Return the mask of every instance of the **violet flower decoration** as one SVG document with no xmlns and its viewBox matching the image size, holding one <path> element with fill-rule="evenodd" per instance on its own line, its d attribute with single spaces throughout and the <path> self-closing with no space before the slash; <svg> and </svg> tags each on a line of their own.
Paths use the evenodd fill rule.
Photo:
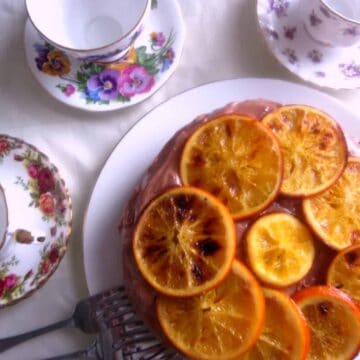
<svg viewBox="0 0 360 360">
<path fill-rule="evenodd" d="M 289 7 L 290 3 L 290 1 L 284 0 L 269 0 L 270 11 L 274 11 L 277 16 L 278 17 L 282 17 L 287 16 L 287 11 Z"/>
<path fill-rule="evenodd" d="M 166 39 L 163 33 L 161 32 L 152 32 L 150 35 L 151 40 L 152 44 L 152 45 L 156 46 L 161 47 L 163 46 L 166 40 Z"/>
<path fill-rule="evenodd" d="M 35 49 L 37 53 L 37 57 L 35 59 L 36 65 L 39 70 L 42 71 L 42 68 L 44 64 L 48 61 L 48 59 L 47 57 L 50 50 L 44 45 L 37 43 L 34 46 Z"/>
<path fill-rule="evenodd" d="M 91 99 L 96 101 L 101 100 L 108 101 L 114 99 L 118 96 L 118 84 L 120 76 L 119 72 L 115 70 L 110 70 L 108 69 L 103 71 L 99 74 L 91 76 L 87 82 L 87 94 Z"/>
<path fill-rule="evenodd" d="M 121 95 L 125 97 L 131 97 L 137 94 L 141 94 L 150 91 L 154 84 L 155 83 L 153 75 L 148 72 L 144 67 L 139 65 L 133 64 L 124 69 L 121 75 L 118 86 L 118 90 Z"/>
<path fill-rule="evenodd" d="M 316 14 L 314 10 L 313 10 L 311 14 L 310 13 L 309 18 L 311 26 L 317 26 L 321 24 L 322 22 L 321 18 Z"/>
</svg>

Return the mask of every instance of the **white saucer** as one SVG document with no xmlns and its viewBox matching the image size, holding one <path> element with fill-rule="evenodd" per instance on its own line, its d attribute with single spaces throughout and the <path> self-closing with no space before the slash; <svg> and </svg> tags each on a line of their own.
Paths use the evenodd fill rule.
<svg viewBox="0 0 360 360">
<path fill-rule="evenodd" d="M 43 40 L 28 20 L 25 27 L 25 48 L 27 60 L 31 70 L 37 80 L 48 93 L 63 103 L 81 109 L 91 111 L 106 111 L 124 108 L 141 102 L 156 92 L 169 78 L 175 70 L 179 62 L 185 38 L 185 28 L 180 8 L 176 0 L 153 1 L 149 17 L 141 34 L 135 43 L 134 47 L 129 53 L 128 58 L 117 64 L 107 65 L 84 62 L 70 57 L 54 48 Z M 113 91 L 106 90 L 102 84 L 113 81 L 114 87 Z"/>
<path fill-rule="evenodd" d="M 5 200 L 7 207 L 7 231 L 4 244 L 0 251 L 0 308 L 14 303 L 28 296 L 43 285 L 57 268 L 66 251 L 71 229 L 72 209 L 70 197 L 64 182 L 61 178 L 57 169 L 46 156 L 31 145 L 21 140 L 0 133 L 0 172 L 1 186 L 5 195 Z"/>
<path fill-rule="evenodd" d="M 341 48 L 337 48 L 326 46 L 312 39 L 306 30 L 304 26 L 301 14 L 300 0 L 257 0 L 257 15 L 261 31 L 269 48 L 282 65 L 301 78 L 319 86 L 335 89 L 353 89 L 360 88 L 360 45 Z"/>
</svg>

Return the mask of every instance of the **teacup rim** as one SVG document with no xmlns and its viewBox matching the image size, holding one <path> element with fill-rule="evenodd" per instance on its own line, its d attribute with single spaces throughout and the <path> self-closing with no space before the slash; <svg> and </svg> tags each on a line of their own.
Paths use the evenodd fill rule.
<svg viewBox="0 0 360 360">
<path fill-rule="evenodd" d="M 360 26 L 360 20 L 358 20 L 358 21 L 348 17 L 340 13 L 334 9 L 328 4 L 325 1 L 327 0 L 320 0 L 320 3 L 324 6 L 325 6 L 328 11 L 329 11 L 333 14 L 339 17 L 343 20 L 350 22 L 356 25 Z"/>
<path fill-rule="evenodd" d="M 0 237 L 0 251 L 3 246 L 5 242 L 7 235 L 7 230 L 9 226 L 9 210 L 7 202 L 6 195 L 5 191 L 0 182 L 0 193 L 4 194 L 3 195 L 6 211 L 6 225 L 4 233 L 2 237 L 1 239 Z"/>
<path fill-rule="evenodd" d="M 105 45 L 98 47 L 84 49 L 80 49 L 68 47 L 60 44 L 52 40 L 43 33 L 36 25 L 31 16 L 29 11 L 28 4 L 31 0 L 25 0 L 25 6 L 27 15 L 30 21 L 38 33 L 47 41 L 56 47 L 64 50 L 70 52 L 83 53 L 87 53 L 99 51 L 107 48 L 112 46 L 121 41 L 130 35 L 135 29 L 139 27 L 143 21 L 149 9 L 151 4 L 151 0 L 146 0 L 145 6 L 142 14 L 137 21 L 134 26 L 119 38 Z"/>
</svg>

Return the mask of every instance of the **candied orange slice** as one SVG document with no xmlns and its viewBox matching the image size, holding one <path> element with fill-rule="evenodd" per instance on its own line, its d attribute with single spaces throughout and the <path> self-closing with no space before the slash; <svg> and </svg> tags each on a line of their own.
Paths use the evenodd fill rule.
<svg viewBox="0 0 360 360">
<path fill-rule="evenodd" d="M 262 328 L 265 314 L 264 298 L 261 288 L 254 277 L 244 265 L 235 260 L 232 267 L 232 271 L 218 287 L 200 296 L 183 299 L 161 296 L 157 300 L 157 313 L 160 324 L 165 334 L 174 346 L 192 359 L 224 360 L 231 359 L 236 359 L 253 345 L 260 333 Z"/>
<path fill-rule="evenodd" d="M 327 284 L 336 288 L 340 289 L 345 292 L 349 295 L 360 305 L 360 244 L 358 244 L 345 249 L 339 253 L 337 255 L 333 260 L 328 270 L 327 277 Z"/>
<path fill-rule="evenodd" d="M 182 153 L 180 167 L 180 172 L 183 183 L 205 189 L 220 199 L 229 209 L 235 219 L 245 218 L 260 212 L 272 202 L 278 193 L 281 185 L 283 165 L 280 147 L 274 135 L 261 122 L 243 115 L 233 114 L 221 115 L 199 127 L 187 140 Z"/>
<path fill-rule="evenodd" d="M 231 215 L 227 209 L 217 198 L 202 190 L 191 187 L 176 187 L 164 193 L 153 200 L 144 211 L 139 220 L 135 230 L 133 241 L 133 252 L 137 265 L 143 276 L 156 290 L 167 295 L 176 296 L 192 296 L 213 288 L 222 281 L 231 269 L 231 265 L 235 255 L 236 237 L 234 224 Z"/>
<path fill-rule="evenodd" d="M 328 245 L 333 248 L 340 250 L 356 243 L 360 243 L 360 158 L 350 157 L 348 163 L 344 172 L 337 182 L 323 193 L 307 199 L 303 200 L 303 208 L 307 222 L 321 239 Z"/>
<path fill-rule="evenodd" d="M 266 312 L 265 310 L 265 324 L 260 336 L 253 347 L 240 359 L 245 360 L 266 360 L 270 359 L 293 360 L 305 360 L 309 350 L 310 344 L 310 333 L 304 316 L 299 308 L 289 296 L 281 291 L 265 288 L 264 291 Z"/>
<path fill-rule="evenodd" d="M 249 262 L 255 274 L 264 282 L 279 287 L 286 287 L 300 280 L 307 274 L 311 267 L 314 259 L 315 252 L 312 235 L 306 226 L 295 217 L 286 213 L 272 213 L 260 217 L 250 228 L 246 236 L 246 245 Z"/>
<path fill-rule="evenodd" d="M 307 359 L 312 360 L 322 359 L 327 360 L 343 359 L 341 360 L 352 359 L 356 354 L 360 345 L 360 310 L 347 294 L 337 289 L 325 286 L 316 286 L 303 289 L 294 295 L 294 299 L 302 311 L 306 319 L 310 329 L 311 339 L 310 350 Z"/>
<path fill-rule="evenodd" d="M 269 113 L 262 121 L 266 126 L 270 128 L 279 140 L 284 157 L 284 177 L 280 192 L 289 196 L 301 196 L 306 197 L 319 193 L 329 187 L 339 178 L 345 167 L 347 159 L 347 145 L 342 131 L 336 122 L 328 115 L 314 108 L 308 106 L 294 105 L 290 105 L 281 107 L 273 112 Z"/>
</svg>

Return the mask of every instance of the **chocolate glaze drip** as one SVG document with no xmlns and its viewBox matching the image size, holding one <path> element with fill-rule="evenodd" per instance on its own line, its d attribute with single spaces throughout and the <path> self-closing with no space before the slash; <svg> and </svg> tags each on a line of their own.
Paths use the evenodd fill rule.
<svg viewBox="0 0 360 360">
<path fill-rule="evenodd" d="M 140 184 L 136 186 L 130 199 L 123 213 L 119 227 L 121 240 L 123 244 L 124 281 L 129 295 L 138 313 L 157 333 L 161 335 L 160 327 L 157 321 L 155 307 L 156 293 L 142 277 L 136 266 L 132 251 L 132 235 L 139 216 L 148 203 L 156 196 L 172 187 L 182 185 L 179 173 L 179 166 L 182 149 L 187 139 L 200 125 L 221 113 L 236 113 L 250 116 L 260 120 L 268 113 L 277 108 L 281 105 L 264 99 L 240 102 L 231 103 L 208 114 L 201 115 L 188 125 L 176 132 L 161 151 L 145 174 Z M 290 295 L 301 288 L 315 284 L 325 283 L 326 269 L 336 253 L 325 245 L 314 235 L 316 252 L 316 257 L 312 267 L 307 276 L 292 286 L 285 289 Z M 294 215 L 305 222 L 301 207 L 301 200 L 279 196 L 271 205 L 258 216 L 272 212 L 286 212 Z M 242 262 L 247 263 L 246 254 L 244 248 L 243 236 L 250 224 L 255 218 L 236 222 L 238 247 L 237 256 Z M 349 150 L 352 155 L 360 156 L 360 145 L 359 141 L 346 136 Z"/>
</svg>

